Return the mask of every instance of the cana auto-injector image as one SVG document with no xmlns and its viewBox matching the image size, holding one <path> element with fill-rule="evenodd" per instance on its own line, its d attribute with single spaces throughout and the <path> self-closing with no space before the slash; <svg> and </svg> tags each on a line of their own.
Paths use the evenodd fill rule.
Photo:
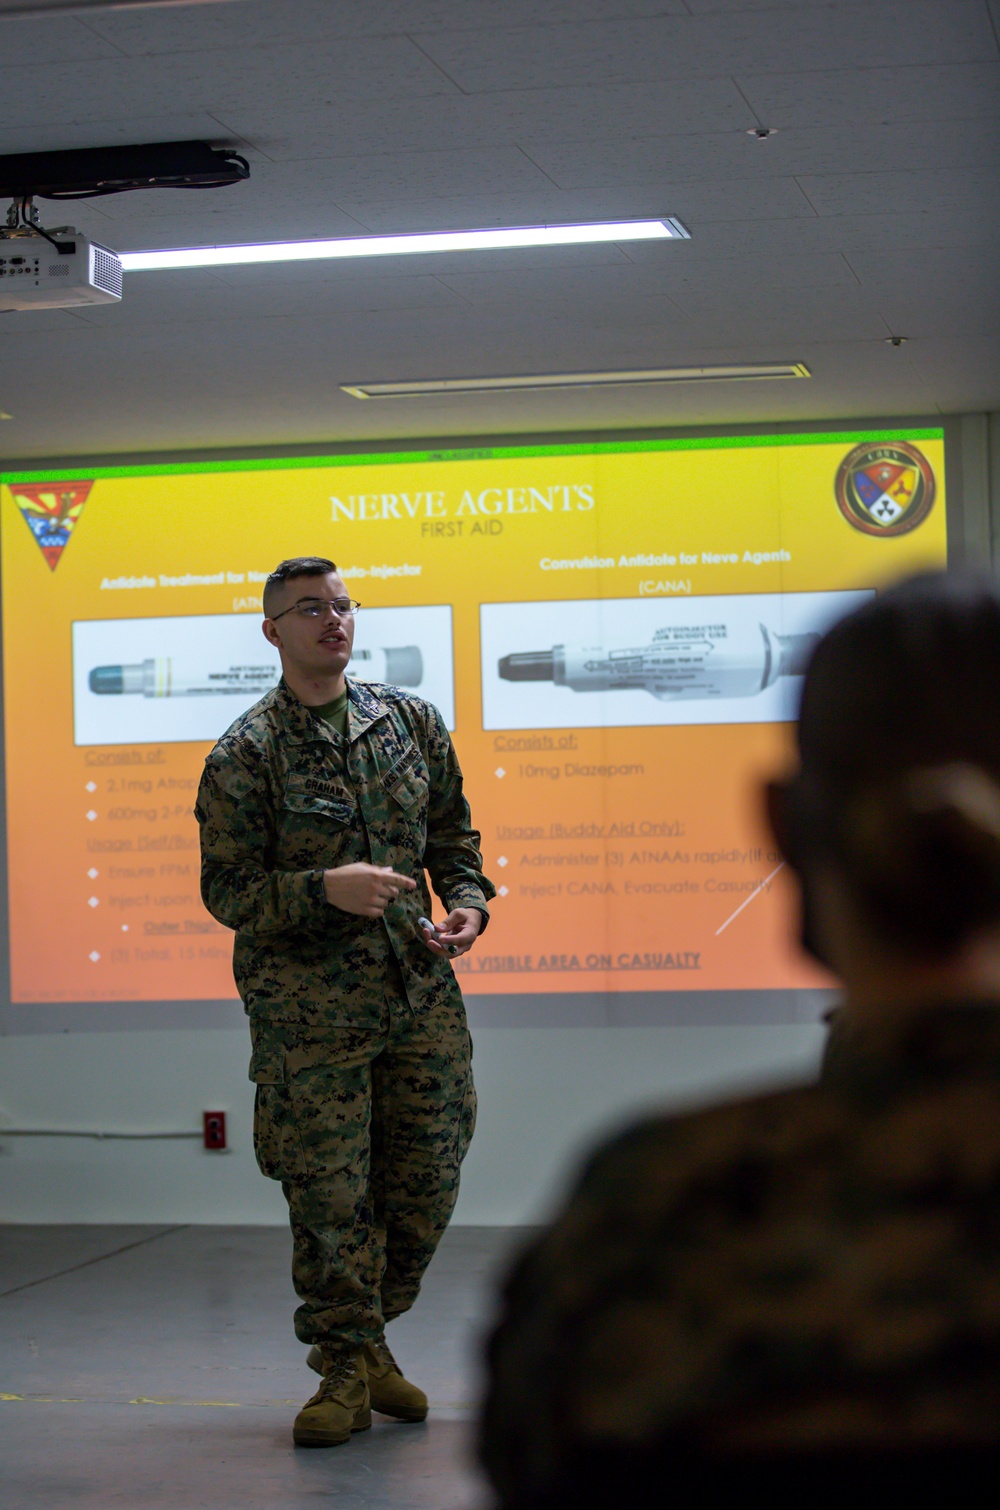
<svg viewBox="0 0 1000 1510">
<path fill-rule="evenodd" d="M 393 686 L 419 687 L 423 680 L 423 662 L 421 649 L 417 646 L 406 646 L 378 649 L 355 649 L 347 672 L 359 679 L 382 683 Z"/>
<path fill-rule="evenodd" d="M 89 672 L 88 683 L 91 692 L 102 695 L 139 694 L 148 698 L 241 694 L 249 698 L 261 696 L 276 685 L 281 670 L 273 663 L 232 665 L 208 669 L 193 675 L 175 673 L 171 657 L 146 658 L 140 663 L 97 666 Z M 417 645 L 355 651 L 348 670 L 359 679 L 399 686 L 419 686 L 423 678 L 422 653 Z"/>
<path fill-rule="evenodd" d="M 762 692 L 783 676 L 802 676 L 819 634 L 780 635 L 764 625 L 713 623 L 669 626 L 656 631 L 650 644 L 637 648 L 607 649 L 600 647 L 554 645 L 551 650 L 513 653 L 499 659 L 498 676 L 509 682 L 545 681 L 583 693 L 635 689 L 645 690 L 660 700 L 748 697 Z"/>
</svg>

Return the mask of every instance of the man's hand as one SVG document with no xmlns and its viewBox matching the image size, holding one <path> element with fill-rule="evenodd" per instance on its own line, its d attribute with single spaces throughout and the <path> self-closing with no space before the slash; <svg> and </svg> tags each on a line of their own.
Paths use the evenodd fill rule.
<svg viewBox="0 0 1000 1510">
<path fill-rule="evenodd" d="M 357 915 L 374 918 L 382 917 L 389 903 L 395 899 L 402 890 L 411 891 L 416 889 L 416 880 L 393 871 L 391 867 L 378 867 L 368 863 L 360 862 L 324 871 L 323 879 L 324 889 L 327 901 L 341 910 Z"/>
<path fill-rule="evenodd" d="M 435 935 L 424 929 L 422 934 L 427 948 L 432 952 L 452 959 L 468 951 L 481 930 L 484 920 L 483 913 L 477 908 L 458 908 L 451 911 L 441 924 L 437 925 L 438 931 Z"/>
</svg>

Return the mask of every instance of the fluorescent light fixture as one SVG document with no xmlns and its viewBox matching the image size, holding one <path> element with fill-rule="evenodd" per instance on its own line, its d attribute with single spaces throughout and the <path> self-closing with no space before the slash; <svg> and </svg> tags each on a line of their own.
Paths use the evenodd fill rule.
<svg viewBox="0 0 1000 1510">
<path fill-rule="evenodd" d="M 119 253 L 123 271 L 139 271 L 397 255 L 631 241 L 662 239 L 691 239 L 682 225 L 670 216 L 663 219 L 409 234 L 223 246 L 213 246 Z"/>
<path fill-rule="evenodd" d="M 668 383 L 811 377 L 810 370 L 802 363 L 761 363 L 757 364 L 688 367 L 477 378 L 368 383 L 342 386 L 342 391 L 358 399 L 439 395 L 461 393 L 485 393 L 578 387 L 615 386 Z"/>
</svg>

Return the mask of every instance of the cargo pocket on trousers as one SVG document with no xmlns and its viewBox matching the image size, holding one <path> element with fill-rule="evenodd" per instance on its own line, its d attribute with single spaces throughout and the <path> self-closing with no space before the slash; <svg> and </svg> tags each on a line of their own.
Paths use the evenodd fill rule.
<svg viewBox="0 0 1000 1510">
<path fill-rule="evenodd" d="M 304 1179 L 307 1173 L 306 1163 L 292 1104 L 287 1087 L 282 1083 L 262 1082 L 257 1080 L 254 1113 L 254 1149 L 258 1166 L 263 1174 L 269 1178 L 291 1183 Z"/>
<path fill-rule="evenodd" d="M 457 1154 L 459 1165 L 463 1162 L 470 1146 L 475 1129 L 477 1117 L 478 1099 L 470 1068 L 460 1119 Z"/>
</svg>

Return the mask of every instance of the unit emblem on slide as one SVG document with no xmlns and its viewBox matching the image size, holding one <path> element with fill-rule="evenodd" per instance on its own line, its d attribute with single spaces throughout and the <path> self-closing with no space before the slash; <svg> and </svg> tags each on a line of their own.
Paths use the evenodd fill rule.
<svg viewBox="0 0 1000 1510">
<path fill-rule="evenodd" d="M 906 441 L 875 445 L 865 443 L 854 447 L 841 462 L 835 481 L 835 493 L 841 513 L 853 527 L 866 534 L 891 537 L 908 533 L 920 525 L 930 513 L 935 497 L 935 477 L 929 462 L 918 448 Z"/>
<path fill-rule="evenodd" d="M 92 488 L 94 479 L 38 484 L 11 484 L 11 493 L 43 554 L 51 570 L 55 569 Z"/>
</svg>

